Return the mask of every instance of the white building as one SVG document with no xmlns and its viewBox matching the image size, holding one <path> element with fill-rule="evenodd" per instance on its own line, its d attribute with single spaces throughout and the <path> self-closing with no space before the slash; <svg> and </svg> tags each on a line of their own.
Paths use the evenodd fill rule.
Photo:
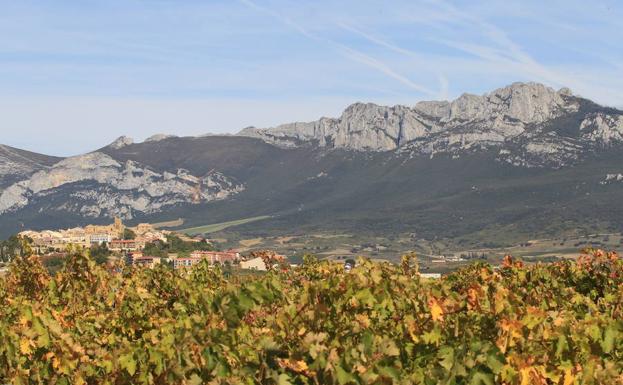
<svg viewBox="0 0 623 385">
<path fill-rule="evenodd" d="M 113 238 L 110 234 L 100 233 L 102 234 L 94 234 L 90 235 L 90 243 L 93 244 L 101 244 L 105 242 L 107 243 L 107 244 L 111 242 Z"/>
<path fill-rule="evenodd" d="M 261 257 L 257 257 L 246 261 L 241 261 L 240 264 L 240 268 L 245 269 L 262 271 L 266 271 L 267 269 L 266 265 Z"/>
<path fill-rule="evenodd" d="M 420 273 L 420 277 L 428 279 L 440 279 L 442 275 L 439 273 Z"/>
</svg>

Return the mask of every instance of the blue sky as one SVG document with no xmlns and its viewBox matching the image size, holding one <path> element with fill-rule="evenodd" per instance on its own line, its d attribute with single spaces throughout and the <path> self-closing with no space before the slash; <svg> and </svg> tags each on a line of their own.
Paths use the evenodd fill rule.
<svg viewBox="0 0 623 385">
<path fill-rule="evenodd" d="M 76 1 L 54 0 L 0 0 L 0 143 L 57 155 L 70 155 L 95 149 L 125 134 L 140 140 L 159 132 L 183 135 L 235 132 L 248 125 L 263 127 L 293 121 L 308 121 L 323 116 L 338 116 L 343 108 L 355 101 L 413 105 L 420 100 L 451 99 L 465 92 L 480 94 L 516 81 L 539 81 L 556 88 L 567 86 L 576 93 L 607 105 L 623 106 L 623 4 L 620 0 L 476 1 L 428 0 L 386 1 L 200 0 L 86 0 Z"/>
</svg>

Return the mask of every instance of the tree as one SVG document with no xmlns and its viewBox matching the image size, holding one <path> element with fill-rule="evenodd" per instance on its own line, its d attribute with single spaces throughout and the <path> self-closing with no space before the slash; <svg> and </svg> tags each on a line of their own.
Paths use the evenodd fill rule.
<svg viewBox="0 0 623 385">
<path fill-rule="evenodd" d="M 134 240 L 136 237 L 136 233 L 130 229 L 129 228 L 125 228 L 123 234 L 123 239 L 126 240 Z"/>
<path fill-rule="evenodd" d="M 110 250 L 108 248 L 105 242 L 100 245 L 96 244 L 92 245 L 90 249 L 90 256 L 94 259 L 97 264 L 105 264 L 108 260 L 108 259 L 111 254 Z"/>
<path fill-rule="evenodd" d="M 30 237 L 22 237 L 17 235 L 13 235 L 8 239 L 0 242 L 0 260 L 6 262 L 13 260 L 16 257 L 29 255 L 33 253 L 32 247 L 33 241 Z"/>
<path fill-rule="evenodd" d="M 166 243 L 159 240 L 146 244 L 143 253 L 146 255 L 158 257 L 166 257 L 170 253 L 175 253 L 181 256 L 189 256 L 191 252 L 199 250 L 200 251 L 211 251 L 215 250 L 212 244 L 205 241 L 197 242 L 191 242 L 183 240 L 177 236 L 170 234 L 172 235 L 167 235 L 167 241 Z"/>
<path fill-rule="evenodd" d="M 157 239 L 157 241 L 146 244 L 143 250 L 143 254 L 145 255 L 164 258 L 168 256 L 167 245 L 163 242 Z"/>
</svg>

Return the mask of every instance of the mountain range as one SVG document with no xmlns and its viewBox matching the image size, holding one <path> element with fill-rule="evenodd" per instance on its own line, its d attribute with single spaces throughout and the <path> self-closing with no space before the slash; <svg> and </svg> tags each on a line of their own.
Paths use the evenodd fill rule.
<svg viewBox="0 0 623 385">
<path fill-rule="evenodd" d="M 105 222 L 117 215 L 130 222 L 184 219 L 184 227 L 262 216 L 270 218 L 238 227 L 237 231 L 255 235 L 282 234 L 312 231 L 332 231 L 378 234 L 414 233 L 428 239 L 453 237 L 484 242 L 508 233 L 527 239 L 536 235 L 558 235 L 571 231 L 620 231 L 623 220 L 623 162 L 623 111 L 598 105 L 565 89 L 556 90 L 537 83 L 515 83 L 483 95 L 464 94 L 452 101 L 419 102 L 413 106 L 383 106 L 360 102 L 347 107 L 339 118 L 322 118 L 313 122 L 286 124 L 270 128 L 247 127 L 235 135 L 188 137 L 157 135 L 139 144 L 125 136 L 96 151 L 67 158 L 52 157 L 0 145 L 0 236 L 6 236 L 25 228 L 35 229 Z"/>
</svg>

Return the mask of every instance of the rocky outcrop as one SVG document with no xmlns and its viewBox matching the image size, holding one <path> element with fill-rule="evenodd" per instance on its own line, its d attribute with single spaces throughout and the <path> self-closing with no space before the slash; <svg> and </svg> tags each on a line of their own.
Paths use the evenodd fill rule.
<svg viewBox="0 0 623 385">
<path fill-rule="evenodd" d="M 519 138 L 500 150 L 497 157 L 498 160 L 511 164 L 518 167 L 541 167 L 560 168 L 575 163 L 581 158 L 584 148 L 577 140 L 561 137 L 553 132 L 548 132 L 540 135 L 528 138 Z"/>
<path fill-rule="evenodd" d="M 593 113 L 586 117 L 581 123 L 580 130 L 582 134 L 582 138 L 588 141 L 604 145 L 608 145 L 614 142 L 623 142 L 623 115 L 615 115 L 603 113 Z"/>
<path fill-rule="evenodd" d="M 339 119 L 323 118 L 315 122 L 287 124 L 267 129 L 248 128 L 240 132 L 240 135 L 257 137 L 274 144 L 285 146 L 295 146 L 305 142 L 314 142 L 321 146 L 362 150 L 385 151 L 393 150 L 416 141 L 421 142 L 430 137 L 443 132 L 449 141 L 469 139 L 466 136 L 487 142 L 499 142 L 520 134 L 525 131 L 528 125 L 540 124 L 566 113 L 577 111 L 578 105 L 574 98 L 570 98 L 568 90 L 556 91 L 538 83 L 516 83 L 481 96 L 464 94 L 452 102 L 421 102 L 412 107 L 402 106 L 386 107 L 368 103 L 357 103 L 348 107 Z M 454 131 L 463 131 L 458 135 L 463 139 L 451 138 Z"/>
<path fill-rule="evenodd" d="M 517 121 L 527 124 L 532 123 L 541 123 L 551 119 L 565 112 L 577 110 L 577 104 L 564 98 L 569 95 L 569 90 L 562 90 L 557 92 L 550 88 L 538 83 L 515 83 L 509 86 L 501 88 L 482 96 L 464 94 L 452 102 L 419 102 L 414 109 L 423 114 L 437 118 L 441 123 L 491 121 L 495 122 L 501 118 L 507 117 L 506 120 Z"/>
<path fill-rule="evenodd" d="M 172 135 L 162 134 L 155 134 L 144 140 L 145 143 L 154 142 L 158 142 L 169 138 L 173 138 L 177 136 Z"/>
<path fill-rule="evenodd" d="M 132 138 L 125 136 L 121 136 L 111 143 L 108 147 L 115 149 L 120 149 L 126 146 L 133 144 L 134 142 L 133 138 Z"/>
<path fill-rule="evenodd" d="M 120 216 L 127 219 L 131 218 L 136 214 L 148 214 L 158 212 L 169 206 L 182 203 L 199 203 L 226 198 L 242 190 L 243 186 L 216 171 L 200 177 L 192 175 L 183 169 L 178 169 L 174 172 L 156 172 L 134 161 L 129 160 L 122 164 L 106 154 L 96 152 L 88 154 L 64 159 L 45 171 L 37 172 L 27 179 L 13 184 L 4 190 L 0 196 L 0 214 L 19 209 L 34 201 L 53 194 L 58 190 L 71 186 L 71 203 L 55 208 L 72 210 L 87 216 Z"/>
<path fill-rule="evenodd" d="M 314 122 L 288 124 L 266 129 L 246 128 L 239 135 L 255 137 L 279 146 L 292 147 L 311 143 L 326 148 L 342 148 L 361 151 L 390 151 L 394 150 L 432 157 L 442 153 L 450 154 L 454 157 L 460 157 L 461 153 L 493 149 L 500 152 L 498 160 L 525 167 L 562 167 L 576 161 L 594 145 L 609 145 L 623 141 L 623 113 L 613 110 L 587 113 L 580 125 L 571 121 L 563 124 L 575 124 L 575 128 L 563 127 L 567 131 L 580 131 L 579 139 L 552 129 L 553 122 L 566 117 L 583 113 L 581 109 L 586 101 L 573 95 L 567 87 L 558 91 L 537 83 L 515 83 L 482 96 L 465 94 L 453 101 L 431 101 L 419 102 L 414 107 L 400 106 L 386 107 L 373 104 L 356 103 L 348 107 L 338 119 L 324 118 Z"/>
<path fill-rule="evenodd" d="M 403 106 L 386 107 L 373 104 L 356 103 L 348 107 L 339 119 L 327 118 L 322 118 L 316 122 L 287 124 L 268 129 L 245 128 L 238 135 L 256 137 L 277 145 L 287 147 L 295 146 L 309 142 L 315 143 L 322 147 L 332 147 L 360 150 L 383 151 L 396 149 L 405 143 L 432 132 L 431 121 L 417 114 L 413 109 Z"/>
<path fill-rule="evenodd" d="M 606 174 L 606 177 L 599 183 L 603 185 L 604 185 L 616 183 L 623 183 L 623 174 L 619 173 L 615 173 L 617 174 Z"/>
</svg>

